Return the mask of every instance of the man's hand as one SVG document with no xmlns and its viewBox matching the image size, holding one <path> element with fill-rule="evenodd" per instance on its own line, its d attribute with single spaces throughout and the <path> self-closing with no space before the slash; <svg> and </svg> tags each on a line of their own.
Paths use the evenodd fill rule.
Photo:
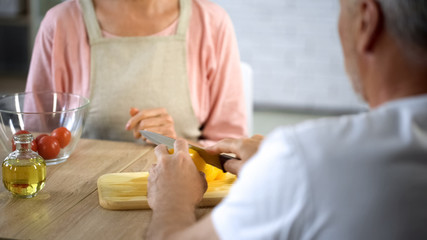
<svg viewBox="0 0 427 240">
<path fill-rule="evenodd" d="M 133 134 L 136 139 L 141 138 L 144 140 L 147 140 L 141 136 L 139 130 L 145 130 L 155 132 L 172 138 L 176 138 L 176 134 L 174 126 L 174 119 L 170 116 L 165 108 L 161 108 L 149 109 L 140 111 L 135 108 L 131 108 L 130 113 L 131 117 L 126 125 L 126 130 L 133 130 Z"/>
<path fill-rule="evenodd" d="M 160 210 L 170 210 L 183 209 L 193 211 L 195 207 L 201 200 L 207 188 L 207 184 L 204 176 L 199 173 L 188 152 L 188 143 L 182 139 L 175 140 L 174 150 L 174 154 L 169 154 L 166 145 L 160 145 L 155 148 L 155 153 L 157 157 L 157 164 L 150 169 L 148 181 L 148 202 L 153 211 Z"/>
<path fill-rule="evenodd" d="M 260 144 L 264 137 L 261 135 L 255 135 L 250 138 L 240 139 L 225 139 L 210 147 L 206 148 L 207 151 L 214 153 L 234 153 L 238 159 L 232 159 L 227 161 L 224 165 L 225 170 L 231 173 L 238 175 L 242 166 L 243 166 L 245 162 L 251 158 L 257 151 Z"/>
</svg>

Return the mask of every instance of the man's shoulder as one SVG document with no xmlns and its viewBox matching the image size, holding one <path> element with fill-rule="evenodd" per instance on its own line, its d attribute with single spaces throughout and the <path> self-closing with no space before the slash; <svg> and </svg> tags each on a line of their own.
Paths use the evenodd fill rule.
<svg viewBox="0 0 427 240">
<path fill-rule="evenodd" d="M 419 122 L 424 121 L 426 114 L 425 110 L 417 110 L 422 107 L 412 104 L 394 104 L 386 106 L 367 112 L 346 116 L 326 118 L 302 123 L 291 127 L 284 127 L 277 129 L 283 145 L 292 141 L 294 147 L 301 159 L 307 162 L 307 165 L 316 168 L 321 168 L 328 165 L 333 168 L 347 166 L 351 165 L 363 167 L 369 165 L 381 165 L 390 160 L 390 155 L 396 156 L 409 155 L 416 147 L 417 151 L 425 153 L 426 149 L 425 143 L 414 134 L 412 129 L 416 129 L 422 134 L 426 133 L 425 125 Z"/>
<path fill-rule="evenodd" d="M 305 121 L 299 124 L 292 126 L 279 127 L 276 132 L 281 132 L 282 135 L 287 135 L 291 134 L 298 139 L 303 138 L 330 140 L 334 138 L 343 138 L 349 135 L 345 133 L 348 133 L 352 131 L 359 130 L 367 123 L 371 122 L 378 117 L 374 113 L 370 112 L 364 112 L 362 113 L 332 117 L 334 116 L 321 118 L 315 120 L 311 120 Z"/>
<path fill-rule="evenodd" d="M 351 161 L 348 157 L 359 150 L 363 151 L 365 148 L 369 148 L 370 140 L 381 139 L 380 135 L 375 135 L 371 129 L 375 128 L 376 123 L 379 123 L 383 117 L 371 112 L 365 112 L 357 114 L 337 117 L 329 117 L 316 120 L 312 120 L 301 123 L 294 126 L 288 126 L 280 127 L 271 133 L 267 139 L 273 139 L 273 142 L 278 142 L 281 146 L 291 148 L 299 160 L 304 162 L 305 166 L 311 168 L 316 168 L 330 164 L 334 164 L 343 159 L 347 159 Z"/>
<path fill-rule="evenodd" d="M 304 146 L 316 142 L 319 147 L 338 146 L 343 147 L 354 148 L 356 143 L 358 147 L 386 139 L 393 139 L 396 141 L 403 141 L 405 133 L 409 129 L 415 124 L 425 117 L 427 113 L 425 109 L 425 104 L 427 101 L 427 96 L 422 97 L 404 99 L 386 104 L 376 109 L 361 113 L 336 117 L 331 117 L 305 122 L 292 127 L 295 136 Z"/>
</svg>

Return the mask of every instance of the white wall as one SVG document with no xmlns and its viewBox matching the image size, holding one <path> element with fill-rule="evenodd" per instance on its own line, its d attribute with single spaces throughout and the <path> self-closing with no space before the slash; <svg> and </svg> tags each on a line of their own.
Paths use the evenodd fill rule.
<svg viewBox="0 0 427 240">
<path fill-rule="evenodd" d="M 337 23 L 339 12 L 339 0 L 212 0 L 227 10 L 234 24 L 239 44 L 242 60 L 249 63 L 254 71 L 254 99 L 256 105 L 277 106 L 281 108 L 291 108 L 315 110 L 342 111 L 350 111 L 364 108 L 353 92 L 344 70 L 341 49 L 337 29 Z"/>
</svg>

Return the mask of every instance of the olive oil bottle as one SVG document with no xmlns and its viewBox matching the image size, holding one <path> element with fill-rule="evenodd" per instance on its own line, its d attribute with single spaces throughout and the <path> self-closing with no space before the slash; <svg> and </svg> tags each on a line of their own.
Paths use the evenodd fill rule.
<svg viewBox="0 0 427 240">
<path fill-rule="evenodd" d="M 4 186 L 15 196 L 25 198 L 32 198 L 44 187 L 46 176 L 46 165 L 43 158 L 35 152 L 31 150 L 31 142 L 34 140 L 31 134 L 14 135 L 14 142 L 16 145 L 16 150 L 8 155 L 2 164 L 2 173 Z"/>
</svg>

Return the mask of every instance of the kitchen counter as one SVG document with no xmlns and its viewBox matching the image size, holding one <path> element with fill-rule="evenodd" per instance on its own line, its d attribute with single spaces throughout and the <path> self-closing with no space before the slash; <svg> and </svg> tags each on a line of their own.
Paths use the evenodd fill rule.
<svg viewBox="0 0 427 240">
<path fill-rule="evenodd" d="M 47 167 L 47 177 L 45 187 L 33 199 L 22 199 L 14 197 L 4 187 L 2 183 L 0 189 L 0 238 L 31 239 L 142 239 L 151 218 L 151 210 L 114 211 L 103 209 L 98 202 L 97 179 L 102 175 L 107 173 L 147 171 L 155 161 L 153 146 L 126 142 L 121 142 L 81 139 L 71 156 L 65 163 Z M 198 208 L 195 214 L 199 217 L 209 212 L 212 208 Z"/>
</svg>

